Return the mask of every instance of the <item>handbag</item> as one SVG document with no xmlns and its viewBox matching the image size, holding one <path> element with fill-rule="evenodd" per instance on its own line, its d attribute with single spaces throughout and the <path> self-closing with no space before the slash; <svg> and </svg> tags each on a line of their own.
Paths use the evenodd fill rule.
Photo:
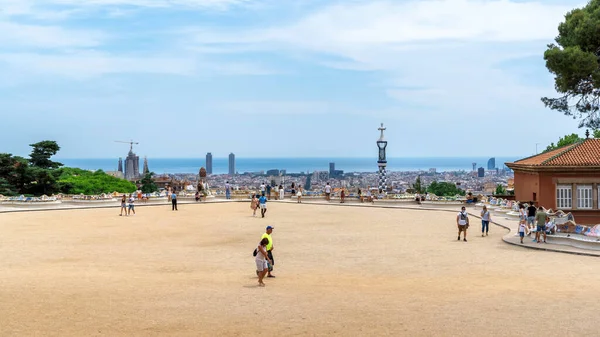
<svg viewBox="0 0 600 337">
<path fill-rule="evenodd" d="M 253 252 L 253 256 L 256 257 L 258 253 L 258 249 L 256 247 L 255 250 Z"/>
</svg>

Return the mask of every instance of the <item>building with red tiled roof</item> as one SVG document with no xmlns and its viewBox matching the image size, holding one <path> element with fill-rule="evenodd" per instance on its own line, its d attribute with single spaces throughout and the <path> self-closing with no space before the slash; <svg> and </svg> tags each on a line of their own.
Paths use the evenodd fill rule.
<svg viewBox="0 0 600 337">
<path fill-rule="evenodd" d="M 534 201 L 536 205 L 555 210 L 561 209 L 566 212 L 572 212 L 577 222 L 583 224 L 600 224 L 600 206 L 599 202 L 600 176 L 600 139 L 585 139 L 577 143 L 569 145 L 547 152 L 505 164 L 514 171 L 514 186 L 516 199 L 523 202 Z"/>
</svg>

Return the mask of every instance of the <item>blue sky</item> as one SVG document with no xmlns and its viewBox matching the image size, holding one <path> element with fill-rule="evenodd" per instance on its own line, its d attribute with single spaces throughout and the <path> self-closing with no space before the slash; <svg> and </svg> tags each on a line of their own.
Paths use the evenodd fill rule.
<svg viewBox="0 0 600 337">
<path fill-rule="evenodd" d="M 429 0 L 399 1 L 363 0 L 0 0 L 0 102 L 3 131 L 0 135 L 0 151 L 27 156 L 30 143 L 46 139 L 59 141 L 62 158 L 104 158 L 126 156 L 127 146 L 113 141 L 133 139 L 140 142 L 135 152 L 148 157 L 203 157 L 207 151 L 220 158 L 233 151 L 239 157 L 376 157 L 377 128 L 382 121 L 387 127 L 389 157 L 456 156 L 527 156 L 567 133 L 580 132 L 575 120 L 544 108 L 539 97 L 554 95 L 553 79 L 544 66 L 543 51 L 557 34 L 557 27 L 567 11 L 585 4 L 581 1 Z"/>
</svg>

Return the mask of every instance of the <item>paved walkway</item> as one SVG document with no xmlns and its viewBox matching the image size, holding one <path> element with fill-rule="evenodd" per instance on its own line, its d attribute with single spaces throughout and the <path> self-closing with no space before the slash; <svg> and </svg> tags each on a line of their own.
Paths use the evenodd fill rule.
<svg viewBox="0 0 600 337">
<path fill-rule="evenodd" d="M 525 237 L 523 245 L 520 243 L 520 239 L 518 235 L 518 219 L 514 217 L 509 217 L 502 213 L 492 212 L 492 224 L 503 228 L 507 230 L 507 234 L 502 239 L 505 243 L 524 248 L 581 255 L 600 257 L 600 243 L 598 243 L 598 250 L 578 248 L 573 246 L 568 245 L 570 239 L 558 239 L 554 242 L 552 236 L 548 236 L 548 244 L 532 242 L 532 237 Z M 442 211 L 456 213 L 460 210 L 460 205 L 419 205 L 412 202 L 402 201 L 398 202 L 388 201 L 377 201 L 373 204 L 368 202 L 362 203 L 351 200 L 343 204 L 335 200 L 328 202 L 322 199 L 314 199 L 304 198 L 301 205 L 316 205 L 340 207 L 357 207 L 378 208 L 423 210 Z M 98 208 L 112 208 L 120 206 L 117 200 L 117 202 L 79 205 L 77 204 L 65 204 L 45 206 L 12 206 L 0 205 L 0 213 L 59 210 L 68 210 Z M 214 198 L 203 202 L 196 202 L 193 200 L 180 200 L 177 204 L 182 205 L 214 203 L 243 202 L 249 202 L 249 200 L 237 199 L 227 200 L 218 198 Z M 142 203 L 136 204 L 136 208 L 140 207 L 163 206 L 170 207 L 170 203 L 166 201 L 155 201 L 157 202 Z M 480 210 L 472 206 L 468 206 L 468 212 L 472 217 L 480 219 L 479 214 Z M 298 203 L 295 199 L 288 199 L 284 200 L 272 200 L 269 202 L 282 203 Z M 473 226 L 474 229 L 479 226 Z"/>
</svg>

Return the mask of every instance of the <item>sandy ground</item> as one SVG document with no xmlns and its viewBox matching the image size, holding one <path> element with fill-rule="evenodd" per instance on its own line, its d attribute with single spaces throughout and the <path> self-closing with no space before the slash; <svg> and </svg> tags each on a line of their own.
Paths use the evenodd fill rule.
<svg viewBox="0 0 600 337">
<path fill-rule="evenodd" d="M 326 335 L 355 336 L 597 336 L 600 286 L 599 260 L 595 258 L 520 249 L 500 242 L 505 230 L 494 226 L 489 237 L 476 236 L 475 226 L 471 226 L 469 242 L 456 241 L 454 214 L 442 212 L 271 203 L 267 219 L 253 218 L 248 204 L 181 205 L 179 212 L 171 212 L 167 206 L 139 208 L 136 217 L 119 217 L 117 209 L 36 212 L 0 215 L 0 336 L 216 336 L 268 335 L 273 336 Z M 257 287 L 252 252 L 266 225 L 274 225 L 275 279 L 266 279 L 266 288 Z"/>
</svg>

